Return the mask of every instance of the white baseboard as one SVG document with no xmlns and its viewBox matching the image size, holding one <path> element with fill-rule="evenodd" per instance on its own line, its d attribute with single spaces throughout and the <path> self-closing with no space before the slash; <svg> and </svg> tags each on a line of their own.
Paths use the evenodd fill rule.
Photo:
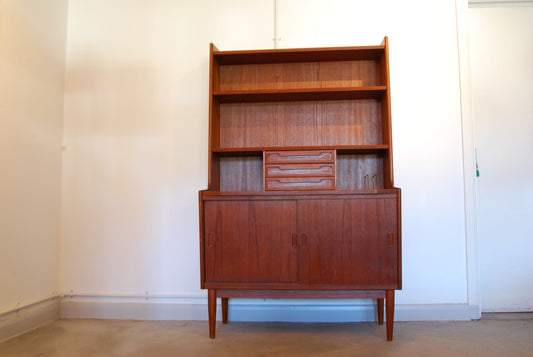
<svg viewBox="0 0 533 357">
<path fill-rule="evenodd" d="M 235 321 L 274 321 L 297 322 L 353 322 L 376 321 L 377 317 L 375 306 L 371 305 L 355 305 L 351 304 L 343 305 L 288 305 L 265 305 L 261 306 L 253 305 L 239 305 L 232 308 L 230 305 L 229 318 Z M 461 305 L 395 305 L 394 321 L 455 321 L 480 319 L 480 315 L 478 314 L 479 308 L 475 306 Z"/>
<path fill-rule="evenodd" d="M 201 304 L 181 302 L 177 301 L 172 303 L 164 302 L 141 302 L 129 301 L 125 302 L 115 301 L 100 301 L 92 299 L 88 300 L 85 299 L 81 300 L 70 298 L 65 298 L 60 303 L 60 317 L 63 319 L 68 318 L 95 319 L 119 319 L 142 320 L 207 320 L 207 303 Z"/>
<path fill-rule="evenodd" d="M 481 318 L 481 311 L 479 305 L 455 304 L 432 304 L 428 305 L 397 305 L 395 308 L 395 321 L 460 321 L 477 320 Z"/>
<path fill-rule="evenodd" d="M 50 322 L 57 320 L 60 316 L 59 311 L 59 297 L 52 297 L 30 305 L 11 311 L 4 313 L 0 315 L 0 342 L 24 333 Z"/>
<path fill-rule="evenodd" d="M 493 309 L 495 308 L 484 309 L 483 308 L 482 313 L 531 313 L 533 312 L 533 308 L 528 307 L 522 308 L 523 307 L 517 308 L 507 308 L 503 307 L 505 308 L 501 308 Z"/>
<path fill-rule="evenodd" d="M 175 297 L 168 298 L 113 297 L 99 296 L 84 297 L 80 296 L 66 296 L 49 298 L 37 303 L 0 315 L 0 342 L 61 318 L 121 319 L 144 320 L 207 320 L 207 301 L 206 297 L 184 298 Z M 351 300 L 281 300 L 259 299 L 230 299 L 229 319 L 233 321 L 273 321 L 296 322 L 343 322 L 376 321 L 375 308 L 371 300 L 359 300 L 355 303 Z M 481 315 L 479 306 L 460 304 L 437 304 L 433 305 L 395 305 L 395 321 L 439 321 L 480 319 Z M 221 318 L 220 305 L 217 309 L 217 319 Z"/>
<path fill-rule="evenodd" d="M 375 321 L 376 317 L 375 307 L 370 300 L 361 300 L 357 303 L 345 300 L 308 300 L 230 299 L 229 319 L 233 321 L 273 321 L 296 322 L 342 322 Z M 70 296 L 62 299 L 60 303 L 60 318 L 132 319 L 137 320 L 207 320 L 207 298 L 174 298 L 161 301 L 156 299 L 101 297 L 82 297 Z M 430 321 L 469 320 L 481 318 L 478 306 L 472 306 L 464 304 L 438 304 L 434 305 L 395 305 L 395 321 Z M 220 305 L 217 309 L 217 320 L 221 319 Z"/>
</svg>

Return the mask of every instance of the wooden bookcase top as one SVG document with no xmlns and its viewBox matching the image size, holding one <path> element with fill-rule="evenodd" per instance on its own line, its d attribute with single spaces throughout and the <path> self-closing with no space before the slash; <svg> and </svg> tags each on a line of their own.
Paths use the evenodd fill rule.
<svg viewBox="0 0 533 357">
<path fill-rule="evenodd" d="M 219 51 L 212 43 L 214 57 L 220 65 L 243 64 L 287 63 L 296 62 L 333 61 L 360 60 L 375 60 L 380 59 L 385 50 L 385 45 L 373 46 L 339 47 L 311 48 L 307 48 L 264 50 Z"/>
</svg>

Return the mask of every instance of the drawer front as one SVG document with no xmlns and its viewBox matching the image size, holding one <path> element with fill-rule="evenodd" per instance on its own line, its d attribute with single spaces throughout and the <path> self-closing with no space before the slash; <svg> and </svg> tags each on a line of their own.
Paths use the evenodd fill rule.
<svg viewBox="0 0 533 357">
<path fill-rule="evenodd" d="M 292 177 L 290 178 L 267 178 L 265 181 L 265 190 L 269 190 L 273 191 L 282 190 L 290 191 L 295 190 L 335 190 L 335 177 Z"/>
<path fill-rule="evenodd" d="M 335 176 L 334 164 L 330 163 L 323 164 L 287 164 L 265 165 L 265 173 L 266 177 L 301 177 L 316 176 L 314 177 L 323 176 Z"/>
<path fill-rule="evenodd" d="M 265 164 L 284 163 L 288 164 L 291 163 L 333 163 L 335 160 L 335 155 L 334 150 L 308 150 L 306 151 L 269 151 L 265 152 Z"/>
</svg>

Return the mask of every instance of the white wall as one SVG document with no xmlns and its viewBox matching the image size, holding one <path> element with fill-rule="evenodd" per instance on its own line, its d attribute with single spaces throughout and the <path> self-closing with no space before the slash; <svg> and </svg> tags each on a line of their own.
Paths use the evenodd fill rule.
<svg viewBox="0 0 533 357">
<path fill-rule="evenodd" d="M 61 281 L 62 290 L 68 294 L 199 296 L 198 190 L 207 186 L 208 57 L 210 40 L 225 49 L 267 47 L 271 45 L 272 4 L 266 1 L 180 1 L 148 0 L 144 1 L 72 0 L 69 4 L 69 21 L 66 72 L 65 107 L 65 146 L 63 174 Z"/>
<path fill-rule="evenodd" d="M 273 48 L 273 4 L 269 1 L 176 1 L 150 0 L 138 1 L 70 0 L 66 76 L 61 259 L 61 291 L 74 295 L 156 295 L 175 298 L 204 296 L 199 288 L 198 215 L 197 191 L 206 187 L 207 153 L 208 44 L 213 41 L 221 50 Z M 449 1 L 324 1 L 280 0 L 280 47 L 363 45 L 379 44 L 386 34 L 390 40 L 393 138 L 395 162 L 395 184 L 403 189 L 403 290 L 397 294 L 399 306 L 438 306 L 445 311 L 448 306 L 464 306 L 468 304 L 460 97 L 455 4 Z"/>
<path fill-rule="evenodd" d="M 467 302 L 465 237 L 461 121 L 455 4 L 450 1 L 325 1 L 282 0 L 280 8 L 282 47 L 343 46 L 366 44 L 379 44 L 385 35 L 389 35 L 395 185 L 402 188 L 403 242 L 403 291 L 397 294 L 397 304 L 459 304 Z"/>
<path fill-rule="evenodd" d="M 474 99 L 474 113 L 476 125 L 476 138 L 480 176 L 478 180 L 478 213 L 481 308 L 486 311 L 518 311 L 533 310 L 532 257 L 533 245 L 531 225 L 533 214 L 531 207 L 533 194 L 533 106 L 533 6 L 525 7 L 491 8 L 470 8 L 470 40 L 472 64 L 472 79 Z"/>
<path fill-rule="evenodd" d="M 64 63 L 65 54 L 67 0 L 5 0 L 0 2 L 0 313 L 44 299 L 58 294 L 59 230 L 61 165 L 61 144 L 63 109 Z"/>
</svg>

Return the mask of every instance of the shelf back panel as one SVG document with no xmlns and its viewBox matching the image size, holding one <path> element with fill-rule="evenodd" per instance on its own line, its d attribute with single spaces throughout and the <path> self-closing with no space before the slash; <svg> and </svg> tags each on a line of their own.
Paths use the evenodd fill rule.
<svg viewBox="0 0 533 357">
<path fill-rule="evenodd" d="M 301 102 L 243 103 L 221 104 L 219 120 L 220 141 L 220 148 L 272 147 L 344 145 L 382 145 L 382 135 L 381 106 L 379 100 L 368 100 L 310 101 Z"/>
<path fill-rule="evenodd" d="M 221 65 L 219 71 L 218 90 L 222 91 L 265 90 L 311 88 L 336 88 L 370 86 L 377 86 L 382 85 L 381 66 L 378 61 L 369 60 L 365 61 L 321 62 L 252 64 L 242 65 Z"/>
<path fill-rule="evenodd" d="M 263 166 L 262 157 L 254 156 L 238 156 L 236 157 L 222 157 L 219 159 L 220 165 L 220 191 L 263 191 Z"/>
<path fill-rule="evenodd" d="M 384 189 L 383 155 L 374 154 L 349 154 L 347 155 L 337 155 L 336 167 L 337 175 L 337 189 L 342 190 L 354 190 L 377 189 Z"/>
</svg>

